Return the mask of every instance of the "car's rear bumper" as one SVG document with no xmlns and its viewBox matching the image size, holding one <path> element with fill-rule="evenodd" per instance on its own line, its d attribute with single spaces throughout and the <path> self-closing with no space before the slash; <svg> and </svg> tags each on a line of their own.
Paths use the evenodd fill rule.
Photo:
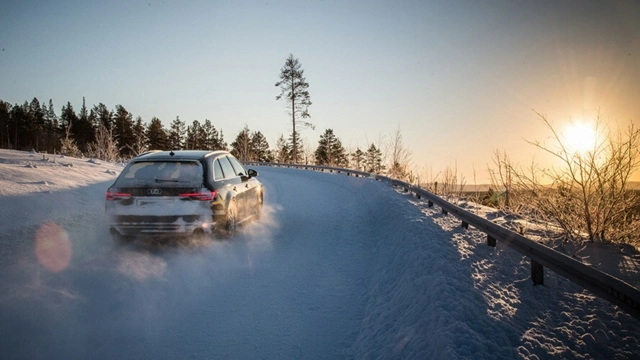
<svg viewBox="0 0 640 360">
<path fill-rule="evenodd" d="M 195 232 L 202 232 L 206 234 L 212 233 L 212 229 L 215 225 L 211 216 L 202 215 L 168 216 L 124 216 L 112 216 L 110 219 L 110 228 L 116 231 L 120 234 L 130 236 L 142 234 L 172 234 L 189 235 Z"/>
</svg>

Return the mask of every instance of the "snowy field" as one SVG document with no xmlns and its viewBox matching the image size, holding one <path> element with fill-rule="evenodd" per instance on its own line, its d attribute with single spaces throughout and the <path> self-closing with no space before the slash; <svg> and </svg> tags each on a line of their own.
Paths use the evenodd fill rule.
<svg viewBox="0 0 640 360">
<path fill-rule="evenodd" d="M 59 157 L 0 150 L 0 347 L 1 359 L 208 359 L 373 358 L 432 359 L 584 359 L 633 359 L 640 355 L 640 322 L 567 280 L 546 270 L 545 286 L 531 286 L 529 261 L 499 242 L 497 248 L 489 248 L 482 232 L 461 229 L 458 221 L 376 180 L 292 169 L 257 168 L 266 190 L 264 217 L 242 228 L 236 240 L 160 245 L 146 241 L 123 247 L 112 244 L 104 220 L 104 195 L 122 166 Z"/>
</svg>

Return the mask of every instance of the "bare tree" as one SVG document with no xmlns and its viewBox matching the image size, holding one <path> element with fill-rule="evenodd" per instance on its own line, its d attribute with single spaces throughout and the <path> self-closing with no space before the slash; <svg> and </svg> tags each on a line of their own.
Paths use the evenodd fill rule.
<svg viewBox="0 0 640 360">
<path fill-rule="evenodd" d="M 71 133 L 72 123 L 69 123 L 65 130 L 65 138 L 61 140 L 61 153 L 64 155 L 75 157 L 82 155 L 74 139 L 70 137 Z"/>
<path fill-rule="evenodd" d="M 466 182 L 464 175 L 458 173 L 457 164 L 457 160 L 453 167 L 447 166 L 442 173 L 438 174 L 440 186 L 440 195 L 444 198 L 448 199 L 449 201 L 454 200 L 457 202 L 462 196 Z M 437 188 L 438 181 L 435 182 Z"/>
<path fill-rule="evenodd" d="M 410 175 L 408 168 L 411 157 L 411 153 L 408 149 L 404 147 L 402 134 L 400 126 L 399 124 L 391 140 L 389 148 L 391 157 L 389 167 L 389 175 L 392 177 L 403 180 L 407 179 Z"/>
</svg>

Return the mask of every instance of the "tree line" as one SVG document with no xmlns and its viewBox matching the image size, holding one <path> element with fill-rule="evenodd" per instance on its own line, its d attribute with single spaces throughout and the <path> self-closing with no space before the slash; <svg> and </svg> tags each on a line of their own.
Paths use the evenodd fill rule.
<svg viewBox="0 0 640 360">
<path fill-rule="evenodd" d="M 208 118 L 203 121 L 193 120 L 189 125 L 178 116 L 166 127 L 159 118 L 153 117 L 147 123 L 139 116 L 135 116 L 121 104 L 110 109 L 103 103 L 88 107 L 84 98 L 79 112 L 68 101 L 57 113 L 51 99 L 47 102 L 40 102 L 37 98 L 14 105 L 0 99 L 0 148 L 23 150 L 79 156 L 93 157 L 108 161 L 126 160 L 148 150 L 228 150 L 242 161 L 293 163 L 309 163 L 328 166 L 347 167 L 359 170 L 379 173 L 385 170 L 382 151 L 373 143 L 364 151 L 359 148 L 349 154 L 332 129 L 327 129 L 320 136 L 317 147 L 313 152 L 305 150 L 298 134 L 292 135 L 287 139 L 281 134 L 272 148 L 264 135 L 259 131 L 251 131 L 247 125 L 239 132 L 231 144 L 227 144 L 222 130 L 217 128 Z"/>
</svg>

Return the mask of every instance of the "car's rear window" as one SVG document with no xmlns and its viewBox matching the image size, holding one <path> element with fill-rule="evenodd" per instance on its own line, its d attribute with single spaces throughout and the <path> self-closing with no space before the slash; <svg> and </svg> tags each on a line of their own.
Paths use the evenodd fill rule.
<svg viewBox="0 0 640 360">
<path fill-rule="evenodd" d="M 203 173 L 201 164 L 195 161 L 146 161 L 142 162 L 136 162 L 125 168 L 123 172 L 116 182 L 116 186 L 123 187 L 141 185 L 162 184 L 170 186 L 174 184 L 181 186 L 188 184 L 202 184 L 203 180 Z"/>
</svg>

